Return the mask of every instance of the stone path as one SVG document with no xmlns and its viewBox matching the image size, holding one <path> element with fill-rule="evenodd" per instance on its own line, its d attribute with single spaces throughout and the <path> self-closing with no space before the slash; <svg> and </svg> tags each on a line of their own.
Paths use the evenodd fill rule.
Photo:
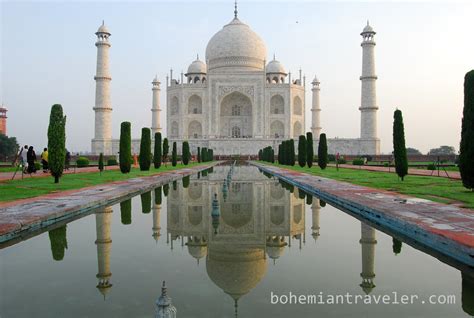
<svg viewBox="0 0 474 318">
<path fill-rule="evenodd" d="M 330 203 L 359 217 L 367 220 L 414 240 L 422 245 L 464 264 L 474 268 L 474 210 L 466 209 L 422 199 L 414 198 L 387 191 L 370 188 L 285 169 L 253 162 L 259 168 L 276 176 Z"/>
<path fill-rule="evenodd" d="M 33 198 L 14 201 L 0 204 L 0 243 L 19 238 L 23 235 L 27 236 L 27 233 L 76 216 L 96 208 L 112 204 L 162 185 L 209 168 L 219 163 L 215 162 L 209 164 L 160 173 L 152 176 L 142 177 L 75 190 L 67 191 Z"/>
<path fill-rule="evenodd" d="M 366 165 L 364 166 L 358 166 L 347 164 L 340 164 L 338 167 L 343 168 L 372 171 L 379 172 L 386 172 L 395 173 L 395 168 L 393 167 L 387 168 L 389 167 L 373 166 Z M 409 175 L 428 176 L 438 176 L 438 171 L 424 170 L 423 169 L 409 168 L 408 173 Z M 454 171 L 445 171 L 441 168 L 439 172 L 439 177 L 442 177 L 454 179 L 461 180 L 460 172 Z M 327 166 L 336 167 L 336 164 L 330 164 Z"/>
<path fill-rule="evenodd" d="M 98 172 L 98 167 L 86 167 L 82 168 L 70 168 L 69 170 L 65 170 L 64 173 L 65 174 L 83 173 L 90 172 Z M 3 181 L 11 180 L 14 174 L 15 174 L 15 180 L 23 179 L 22 178 L 22 174 L 20 169 L 16 174 L 13 172 L 1 172 L 0 175 L 0 182 Z M 45 173 L 41 170 L 39 170 L 35 173 L 31 174 L 24 174 L 23 177 L 24 178 L 51 177 L 50 173 Z M 106 169 L 104 170 L 115 170 L 119 169 L 119 166 L 109 166 L 104 168 Z"/>
</svg>

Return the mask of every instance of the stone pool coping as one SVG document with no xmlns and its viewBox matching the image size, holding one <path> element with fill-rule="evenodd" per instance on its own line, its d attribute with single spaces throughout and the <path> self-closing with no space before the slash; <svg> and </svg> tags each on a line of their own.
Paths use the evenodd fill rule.
<svg viewBox="0 0 474 318">
<path fill-rule="evenodd" d="M 302 189 L 307 192 L 320 198 L 325 201 L 350 212 L 359 217 L 401 234 L 415 241 L 444 255 L 454 259 L 470 267 L 474 267 L 474 210 L 459 207 L 411 197 L 384 190 L 375 189 L 317 176 L 255 162 L 249 162 L 258 168 Z"/>
<path fill-rule="evenodd" d="M 30 232 L 35 231 L 49 226 L 53 224 L 85 213 L 93 209 L 123 201 L 125 199 L 150 190 L 157 187 L 210 168 L 221 162 L 213 162 L 208 164 L 159 173 L 155 175 L 135 178 L 80 189 L 61 192 L 28 199 L 24 199 L 10 202 L 0 205 L 0 244 L 13 239 L 18 239 Z"/>
</svg>

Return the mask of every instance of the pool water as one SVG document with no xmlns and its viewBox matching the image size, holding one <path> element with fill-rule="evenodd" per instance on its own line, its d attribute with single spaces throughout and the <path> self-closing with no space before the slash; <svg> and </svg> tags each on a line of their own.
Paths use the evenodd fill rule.
<svg viewBox="0 0 474 318">
<path fill-rule="evenodd" d="M 154 317 L 156 301 L 161 293 L 162 281 L 166 281 L 167 291 L 177 311 L 177 317 L 376 317 L 468 317 L 474 314 L 474 281 L 472 274 L 462 273 L 457 269 L 388 235 L 333 207 L 247 165 L 235 166 L 223 165 L 141 195 L 112 206 L 95 210 L 81 218 L 0 250 L 1 282 L 0 317 Z M 357 294 L 359 298 L 389 295 L 394 302 L 394 296 L 415 295 L 419 299 L 409 304 L 375 304 L 353 303 Z M 336 304 L 294 304 L 295 298 L 316 295 L 318 300 L 328 302 L 337 295 L 351 295 L 353 301 Z M 430 295 L 432 299 L 444 304 L 430 304 Z"/>
</svg>

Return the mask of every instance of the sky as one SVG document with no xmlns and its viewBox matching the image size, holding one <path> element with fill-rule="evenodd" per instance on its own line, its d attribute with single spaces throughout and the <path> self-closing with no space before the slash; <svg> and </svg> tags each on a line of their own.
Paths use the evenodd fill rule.
<svg viewBox="0 0 474 318">
<path fill-rule="evenodd" d="M 407 147 L 413 147 L 425 152 L 441 145 L 459 147 L 463 101 L 464 74 L 474 68 L 474 42 L 471 37 L 474 26 L 474 1 L 239 1 L 239 19 L 247 24 L 265 40 L 269 60 L 275 54 L 287 70 L 296 75 L 300 67 L 306 77 L 306 130 L 311 127 L 311 81 L 316 74 L 321 82 L 321 121 L 323 130 L 329 138 L 357 138 L 360 134 L 360 83 L 362 52 L 360 34 L 368 19 L 376 32 L 376 61 L 379 135 L 383 154 L 392 152 L 393 111 L 398 108 L 403 112 Z M 0 99 L 8 109 L 8 135 L 17 137 L 19 143 L 42 148 L 47 145 L 47 129 L 51 105 L 61 103 L 67 116 L 67 148 L 72 151 L 89 151 L 94 132 L 95 67 L 96 61 L 95 32 L 104 19 L 112 35 L 110 54 L 113 137 L 119 138 L 120 122 L 131 121 L 133 137 L 139 137 L 141 127 L 151 126 L 152 80 L 156 73 L 162 83 L 161 103 L 163 132 L 166 132 L 165 82 L 169 69 L 173 68 L 175 76 L 186 69 L 198 54 L 203 58 L 208 40 L 233 18 L 233 0 L 215 1 L 67 1 L 1 2 Z"/>
</svg>

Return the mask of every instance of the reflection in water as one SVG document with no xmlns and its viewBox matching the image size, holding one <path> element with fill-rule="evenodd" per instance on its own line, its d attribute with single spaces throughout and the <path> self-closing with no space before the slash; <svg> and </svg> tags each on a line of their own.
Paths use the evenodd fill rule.
<svg viewBox="0 0 474 318">
<path fill-rule="evenodd" d="M 65 252 L 65 248 L 66 250 L 68 248 L 67 243 L 66 230 L 67 226 L 65 225 L 63 226 L 53 230 L 49 231 L 49 236 L 52 254 L 52 256 L 55 261 L 59 261 L 63 260 Z"/>
<path fill-rule="evenodd" d="M 402 242 L 395 238 L 392 238 L 392 243 L 393 241 L 392 248 L 393 252 L 396 256 L 397 255 L 401 253 L 402 243 Z"/>
<path fill-rule="evenodd" d="M 292 238 L 298 239 L 301 247 L 304 238 L 305 218 L 304 208 L 306 195 L 285 182 L 285 187 L 293 190 L 294 194 L 284 190 L 277 180 L 265 177 L 261 174 L 250 173 L 250 167 L 235 167 L 231 174 L 228 167 L 214 171 L 212 175 L 203 173 L 201 178 L 192 180 L 188 188 L 172 189 L 167 202 L 167 229 L 170 242 L 185 237 L 189 254 L 198 262 L 205 258 L 207 274 L 214 284 L 230 296 L 234 301 L 236 313 L 238 306 L 238 300 L 258 285 L 267 272 L 267 256 L 275 263 L 284 253 L 285 249 L 291 242 Z M 319 221 L 315 222 L 319 230 Z"/>
<path fill-rule="evenodd" d="M 110 229 L 112 216 L 112 207 L 108 207 L 97 210 L 96 215 L 96 239 L 95 243 L 97 246 L 98 272 L 96 276 L 98 279 L 98 285 L 96 286 L 104 297 L 108 294 L 112 285 L 109 281 L 112 275 L 110 269 L 110 256 L 112 239 L 111 241 Z"/>
<path fill-rule="evenodd" d="M 312 226 L 311 228 L 312 232 L 312 236 L 314 239 L 316 241 L 320 235 L 320 212 L 321 208 L 320 204 L 320 200 L 316 198 L 315 197 L 312 201 L 311 210 L 312 208 Z"/>
<path fill-rule="evenodd" d="M 462 307 L 465 312 L 470 316 L 474 316 L 474 276 L 470 276 L 469 274 L 463 273 L 462 274 Z"/>
<path fill-rule="evenodd" d="M 162 291 L 161 295 L 156 302 L 156 313 L 155 318 L 176 318 L 177 316 L 177 312 L 176 308 L 172 305 L 172 301 L 171 299 L 167 294 L 167 288 L 165 282 L 163 280 Z"/>
<path fill-rule="evenodd" d="M 362 252 L 362 273 L 361 271 L 362 282 L 360 285 L 364 292 L 368 294 L 376 287 L 373 281 L 375 277 L 375 247 L 377 243 L 376 238 L 375 239 L 376 234 L 375 229 L 366 224 L 361 222 L 361 237 L 360 241 Z"/>
<path fill-rule="evenodd" d="M 151 212 L 151 191 L 149 191 L 142 194 L 141 195 L 141 199 L 142 213 L 147 214 Z"/>
<path fill-rule="evenodd" d="M 125 225 L 128 225 L 132 223 L 132 213 L 131 215 L 132 209 L 132 201 L 133 200 L 129 199 L 124 201 L 123 200 L 120 204 L 121 218 L 121 223 Z"/>
<path fill-rule="evenodd" d="M 156 242 L 158 242 L 159 238 L 161 235 L 160 231 L 161 229 L 160 222 L 161 206 L 162 200 L 161 187 L 159 187 L 154 190 L 154 201 L 152 209 L 153 213 L 153 225 L 152 229 L 153 233 L 152 235 Z"/>
</svg>

